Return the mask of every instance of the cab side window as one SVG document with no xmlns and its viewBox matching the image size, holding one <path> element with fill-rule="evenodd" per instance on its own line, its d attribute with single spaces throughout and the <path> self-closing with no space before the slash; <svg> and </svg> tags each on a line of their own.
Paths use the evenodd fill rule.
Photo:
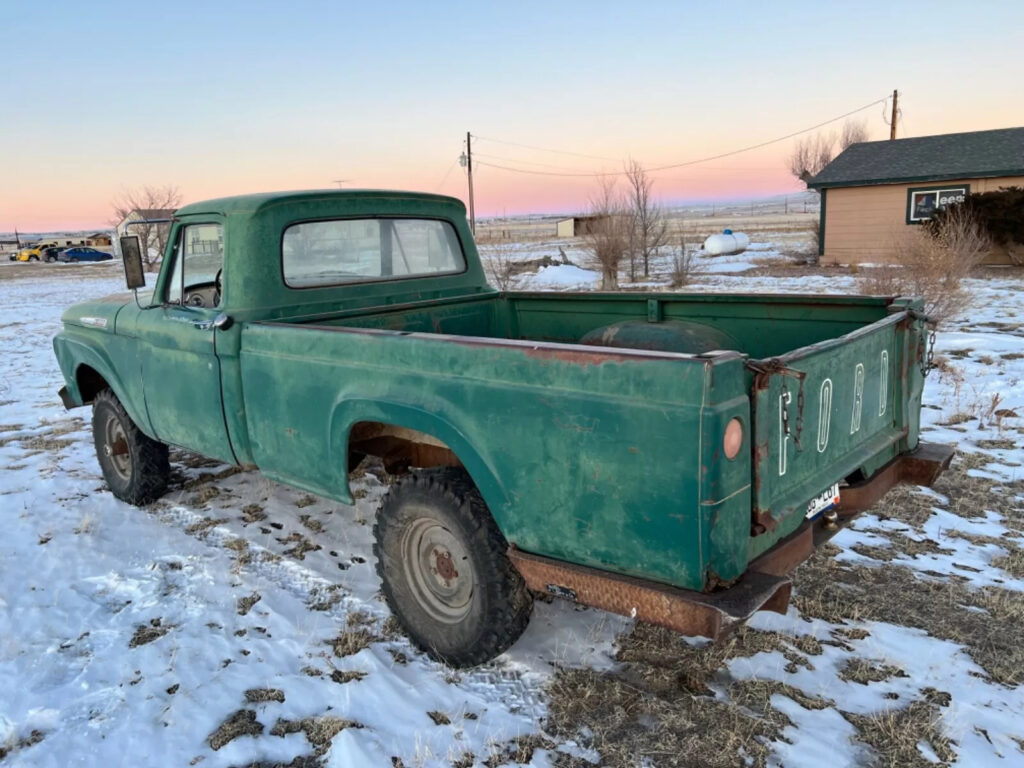
<svg viewBox="0 0 1024 768">
<path fill-rule="evenodd" d="M 198 307 L 215 308 L 220 305 L 221 284 L 220 280 L 223 263 L 223 226 L 218 223 L 190 224 L 179 228 L 172 252 L 173 265 L 166 291 L 166 303 Z"/>
</svg>

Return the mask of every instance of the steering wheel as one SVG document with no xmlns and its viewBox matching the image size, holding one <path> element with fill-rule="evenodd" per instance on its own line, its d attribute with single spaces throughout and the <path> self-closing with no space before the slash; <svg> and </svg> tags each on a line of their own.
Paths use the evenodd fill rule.
<svg viewBox="0 0 1024 768">
<path fill-rule="evenodd" d="M 220 305 L 222 290 L 222 274 L 223 270 L 221 267 L 216 273 L 214 283 L 213 306 L 216 307 Z"/>
</svg>

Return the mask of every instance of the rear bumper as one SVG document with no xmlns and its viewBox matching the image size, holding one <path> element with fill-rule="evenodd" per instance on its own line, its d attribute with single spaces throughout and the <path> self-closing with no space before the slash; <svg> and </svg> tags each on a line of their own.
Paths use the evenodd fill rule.
<svg viewBox="0 0 1024 768">
<path fill-rule="evenodd" d="M 766 609 L 784 614 L 788 607 L 792 585 L 788 575 L 820 546 L 849 524 L 853 518 L 879 500 L 886 492 L 901 482 L 930 486 L 950 463 L 955 450 L 950 446 L 921 443 L 915 450 L 899 456 L 865 481 L 841 489 L 837 515 L 806 521 L 794 532 L 751 563 L 743 576 L 730 587 L 708 594 L 674 587 L 530 554 L 511 548 L 508 555 L 529 588 L 668 628 L 686 635 L 698 635 L 720 640 L 757 611 Z"/>
</svg>

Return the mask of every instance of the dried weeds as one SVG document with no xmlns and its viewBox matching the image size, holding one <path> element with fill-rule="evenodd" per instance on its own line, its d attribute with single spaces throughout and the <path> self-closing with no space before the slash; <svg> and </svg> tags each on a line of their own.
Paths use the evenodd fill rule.
<svg viewBox="0 0 1024 768">
<path fill-rule="evenodd" d="M 212 733 L 208 736 L 207 741 L 210 747 L 215 751 L 219 750 L 238 737 L 249 735 L 256 736 L 262 734 L 264 726 L 256 720 L 256 713 L 252 710 L 245 709 L 237 711 L 230 716 Z"/>
<path fill-rule="evenodd" d="M 246 690 L 244 694 L 245 698 L 248 703 L 278 702 L 283 703 L 285 700 L 285 694 L 281 689 L 271 688 L 255 688 Z"/>
</svg>

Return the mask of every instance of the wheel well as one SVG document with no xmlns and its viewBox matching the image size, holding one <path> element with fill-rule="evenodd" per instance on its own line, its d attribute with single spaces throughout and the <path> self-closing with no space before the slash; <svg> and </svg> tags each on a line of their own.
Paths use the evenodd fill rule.
<svg viewBox="0 0 1024 768">
<path fill-rule="evenodd" d="M 363 421 L 353 425 L 349 433 L 348 450 L 349 468 L 354 468 L 365 455 L 379 457 L 388 472 L 395 474 L 406 471 L 411 467 L 425 468 L 446 466 L 451 467 L 463 467 L 462 463 L 451 448 L 442 441 L 424 432 L 383 422 Z"/>
<path fill-rule="evenodd" d="M 76 372 L 76 381 L 83 404 L 87 404 L 91 403 L 99 392 L 109 387 L 105 379 L 94 369 L 86 365 L 80 365 Z"/>
</svg>

